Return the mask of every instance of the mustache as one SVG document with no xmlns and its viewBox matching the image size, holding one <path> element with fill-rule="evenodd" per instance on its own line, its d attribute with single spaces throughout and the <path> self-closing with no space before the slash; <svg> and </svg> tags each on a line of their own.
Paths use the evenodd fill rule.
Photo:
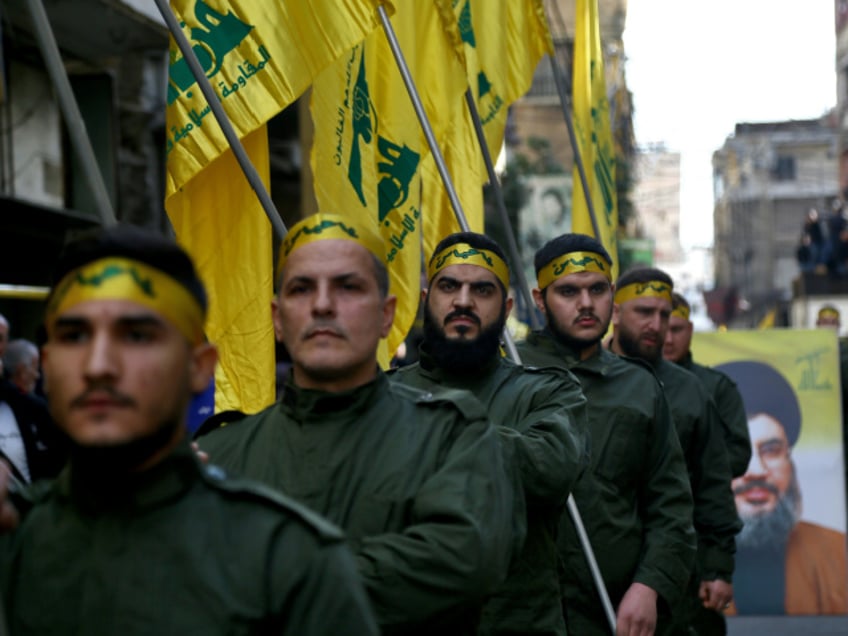
<svg viewBox="0 0 848 636">
<path fill-rule="evenodd" d="M 92 386 L 73 399 L 70 404 L 71 407 L 82 407 L 87 402 L 91 400 L 100 400 L 105 397 L 120 406 L 135 406 L 135 400 L 128 396 L 118 391 L 113 386 Z"/>
<path fill-rule="evenodd" d="M 732 490 L 734 495 L 740 495 L 754 489 L 762 489 L 767 491 L 776 496 L 780 494 L 777 488 L 773 485 L 763 480 L 752 480 Z"/>
<path fill-rule="evenodd" d="M 479 326 L 482 324 L 478 316 L 468 309 L 463 308 L 459 308 L 453 311 L 452 311 L 446 315 L 444 320 L 444 324 L 447 324 L 451 319 L 462 317 L 466 317 L 470 319 L 474 322 Z"/>
<path fill-rule="evenodd" d="M 600 324 L 600 319 L 594 312 L 590 311 L 581 311 L 578 315 L 574 320 L 573 324 L 577 324 L 581 320 L 587 318 L 591 318 Z"/>
<path fill-rule="evenodd" d="M 330 332 L 334 335 L 343 338 L 347 338 L 347 333 L 334 322 L 330 321 L 318 321 L 309 326 L 309 327 L 304 333 L 302 339 L 306 340 L 313 336 L 317 333 L 322 331 L 326 332 Z"/>
</svg>

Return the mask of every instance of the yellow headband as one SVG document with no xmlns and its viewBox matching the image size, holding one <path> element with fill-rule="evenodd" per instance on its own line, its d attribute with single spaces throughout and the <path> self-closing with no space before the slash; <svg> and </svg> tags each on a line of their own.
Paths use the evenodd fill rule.
<svg viewBox="0 0 848 636">
<path fill-rule="evenodd" d="M 509 271 L 507 265 L 498 255 L 491 251 L 473 247 L 466 243 L 458 243 L 449 246 L 431 258 L 428 268 L 428 282 L 432 280 L 441 270 L 451 265 L 462 264 L 473 265 L 482 267 L 493 273 L 503 285 L 505 289 L 509 289 Z"/>
<path fill-rule="evenodd" d="M 603 274 L 607 279 L 611 279 L 610 267 L 598 253 L 577 251 L 564 254 L 553 259 L 546 265 L 540 269 L 537 275 L 537 282 L 540 289 L 544 289 L 560 277 L 581 272 L 594 272 Z"/>
<path fill-rule="evenodd" d="M 818 318 L 835 318 L 839 319 L 840 315 L 839 311 L 831 307 L 824 307 L 819 310 L 818 314 Z"/>
<path fill-rule="evenodd" d="M 280 247 L 277 269 L 278 277 L 289 255 L 298 248 L 315 241 L 334 239 L 351 240 L 361 245 L 367 249 L 383 263 L 386 264 L 386 251 L 385 244 L 375 231 L 364 224 L 353 219 L 333 214 L 319 213 L 310 216 L 294 225 L 287 233 Z"/>
<path fill-rule="evenodd" d="M 659 281 L 650 281 L 643 283 L 632 283 L 616 290 L 614 298 L 615 303 L 620 304 L 639 298 L 655 297 L 667 300 L 672 304 L 672 287 L 666 283 Z"/>
<path fill-rule="evenodd" d="M 199 302 L 184 286 L 162 271 L 139 261 L 118 257 L 106 257 L 86 264 L 67 274 L 55 287 L 48 302 L 46 314 L 48 328 L 59 314 L 80 303 L 93 300 L 126 300 L 141 304 L 161 314 L 181 332 L 189 341 L 196 344 L 202 342 L 204 337 L 204 312 Z"/>
<path fill-rule="evenodd" d="M 690 317 L 690 309 L 681 303 L 680 305 L 672 310 L 671 316 L 676 316 L 683 319 L 688 321 Z"/>
</svg>

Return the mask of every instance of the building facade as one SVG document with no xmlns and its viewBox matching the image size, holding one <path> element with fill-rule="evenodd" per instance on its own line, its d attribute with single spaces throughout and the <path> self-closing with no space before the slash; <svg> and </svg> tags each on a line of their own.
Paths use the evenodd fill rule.
<svg viewBox="0 0 848 636">
<path fill-rule="evenodd" d="M 716 288 L 727 294 L 728 321 L 737 326 L 754 327 L 773 308 L 788 303 L 793 294 L 793 284 L 800 272 L 796 256 L 807 211 L 814 206 L 825 221 L 835 199 L 839 199 L 838 182 L 838 135 L 835 115 L 830 114 L 820 119 L 736 125 L 734 133 L 713 156 L 715 261 Z"/>
</svg>

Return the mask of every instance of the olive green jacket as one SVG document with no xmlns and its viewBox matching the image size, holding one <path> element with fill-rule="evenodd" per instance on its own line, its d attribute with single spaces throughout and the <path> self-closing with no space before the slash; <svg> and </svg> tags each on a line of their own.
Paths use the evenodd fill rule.
<svg viewBox="0 0 848 636">
<path fill-rule="evenodd" d="M 353 559 L 338 529 L 290 500 L 258 485 L 222 478 L 220 472 L 200 467 L 187 442 L 150 470 L 122 478 L 107 477 L 69 465 L 54 483 L 41 488 L 33 487 L 29 493 L 31 506 L 18 530 L 0 538 L 0 582 L 11 635 L 149 636 L 155 634 L 253 635 L 288 634 L 292 636 L 338 634 L 377 635 L 377 627 Z"/>
<path fill-rule="evenodd" d="M 511 567 L 505 585 L 485 604 L 481 634 L 565 634 L 557 569 L 556 537 L 559 518 L 575 481 L 588 465 L 588 450 L 586 400 L 576 377 L 564 369 L 523 367 L 497 356 L 473 374 L 454 374 L 437 366 L 423 347 L 420 363 L 400 368 L 391 375 L 392 379 L 421 388 L 434 390 L 443 387 L 470 390 L 486 408 L 491 422 L 498 427 L 502 444 L 518 469 L 527 505 L 527 537 L 519 558 Z"/>
<path fill-rule="evenodd" d="M 717 409 L 703 385 L 695 376 L 676 364 L 662 359 L 653 366 L 663 385 L 687 465 L 694 503 L 693 523 L 698 537 L 698 551 L 696 561 L 696 573 L 701 581 L 721 580 L 731 581 L 734 566 L 735 536 L 742 526 L 737 513 L 730 483 L 732 479 Z"/>
<path fill-rule="evenodd" d="M 680 598 L 692 568 L 697 543 L 692 524 L 692 497 L 681 449 L 660 385 L 648 367 L 601 349 L 584 361 L 545 330 L 531 333 L 518 347 L 523 362 L 534 365 L 557 365 L 577 375 L 588 401 L 589 429 L 591 441 L 591 466 L 572 491 L 613 604 L 616 608 L 630 585 L 636 581 L 652 588 L 665 603 L 672 607 Z M 565 515 L 560 528 L 559 551 L 564 563 L 563 584 L 567 627 L 572 634 L 610 633 L 592 577 L 571 519 Z"/>
<path fill-rule="evenodd" d="M 723 372 L 694 362 L 690 351 L 678 364 L 695 375 L 702 383 L 715 402 L 721 422 L 732 477 L 739 477 L 745 473 L 751 458 L 752 450 L 744 403 L 734 381 Z"/>
<path fill-rule="evenodd" d="M 479 402 L 466 392 L 448 391 L 435 394 L 392 383 L 380 371 L 374 381 L 353 390 L 335 393 L 297 388 L 289 378 L 280 401 L 259 413 L 213 431 L 197 440 L 212 462 L 280 490 L 330 519 L 345 531 L 384 634 L 470 634 L 475 632 L 483 599 L 501 584 L 513 555 L 513 489 L 505 471 L 497 435 Z"/>
</svg>

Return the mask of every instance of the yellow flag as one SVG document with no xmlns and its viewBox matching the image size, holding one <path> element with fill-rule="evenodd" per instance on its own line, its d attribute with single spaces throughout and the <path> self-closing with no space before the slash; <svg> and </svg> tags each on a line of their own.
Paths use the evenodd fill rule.
<svg viewBox="0 0 848 636">
<path fill-rule="evenodd" d="M 418 309 L 421 285 L 422 162 L 428 153 L 426 142 L 384 32 L 374 32 L 360 45 L 351 50 L 317 78 L 313 86 L 311 104 L 315 133 L 311 158 L 318 209 L 370 218 L 385 240 L 390 276 L 391 293 L 399 297 L 395 320 L 379 362 L 385 366 L 410 329 Z M 436 80 L 453 74 L 452 68 L 462 68 L 456 56 L 457 42 L 450 42 L 443 27 L 444 11 L 450 12 L 448 0 L 423 0 L 398 6 L 392 24 L 436 135 L 443 136 L 447 124 L 445 83 Z"/>
<path fill-rule="evenodd" d="M 271 225 L 230 150 L 187 64 L 172 41 L 167 101 L 167 140 L 166 208 L 179 240 L 193 256 L 210 293 L 210 311 L 206 335 L 220 347 L 221 355 L 215 379 L 215 411 L 237 409 L 254 413 L 274 400 L 274 340 L 270 309 L 273 286 Z M 377 25 L 376 0 L 314 0 L 310 2 L 272 2 L 264 0 L 171 0 L 171 6 L 228 117 L 261 177 L 268 187 L 268 156 L 266 122 L 302 94 L 315 77 Z"/>
<path fill-rule="evenodd" d="M 474 127 L 465 99 L 465 93 L 469 86 L 466 47 L 460 30 L 457 3 L 437 2 L 441 27 L 445 30 L 445 43 L 449 46 L 443 50 L 444 61 L 440 64 L 426 64 L 419 72 L 419 92 L 438 96 L 440 103 L 435 106 L 430 117 L 443 158 L 467 222 L 472 231 L 483 232 L 484 226 L 483 201 L 483 186 L 487 180 L 487 173 Z M 424 258 L 429 258 L 442 238 L 461 229 L 450 201 L 444 181 L 439 173 L 433 155 L 428 153 L 423 162 L 422 171 L 423 200 L 422 205 Z"/>
<path fill-rule="evenodd" d="M 541 0 L 454 0 L 453 5 L 453 21 L 463 46 L 466 78 L 463 83 L 470 88 L 482 123 L 487 145 L 493 160 L 497 159 L 503 142 L 508 107 L 528 91 L 537 65 L 545 53 L 553 53 L 553 44 Z M 482 186 L 489 180 L 475 131 L 463 100 L 444 145 L 445 160 L 452 175 L 470 227 L 473 231 L 484 232 Z M 424 231 L 426 253 L 431 254 L 440 239 L 459 229 L 440 181 L 436 175 L 425 181 Z M 435 218 L 430 213 L 430 201 L 439 202 L 433 205 Z M 435 172 L 435 166 L 424 168 Z"/>
<path fill-rule="evenodd" d="M 573 68 L 573 95 L 574 125 L 579 150 L 585 170 L 600 236 L 595 237 L 601 241 L 613 259 L 613 280 L 618 276 L 617 239 L 618 216 L 615 171 L 615 156 L 600 37 L 597 0 L 577 0 Z M 573 231 L 595 236 L 579 174 L 575 165 L 573 196 Z"/>
</svg>

